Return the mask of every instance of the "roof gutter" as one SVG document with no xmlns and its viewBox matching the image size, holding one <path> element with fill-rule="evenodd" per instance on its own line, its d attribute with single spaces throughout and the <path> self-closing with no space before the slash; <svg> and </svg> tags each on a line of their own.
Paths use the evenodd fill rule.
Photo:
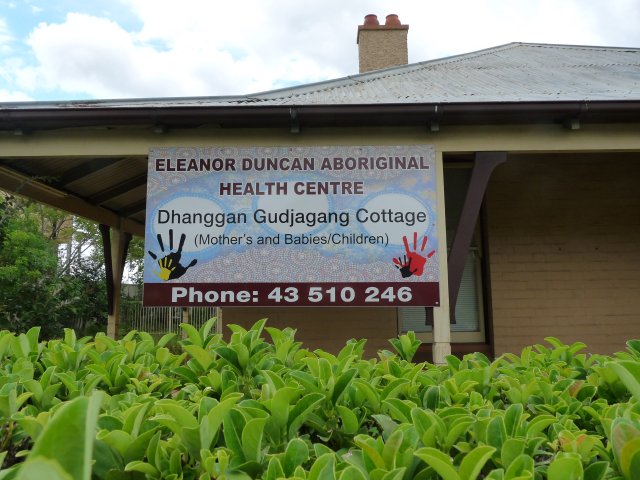
<svg viewBox="0 0 640 480">
<path fill-rule="evenodd" d="M 436 121 L 441 125 L 479 125 L 502 124 L 563 123 L 574 118 L 585 123 L 637 123 L 640 118 L 640 101 L 627 101 L 508 102 L 404 104 L 283 105 L 187 105 L 139 106 L 135 104 L 111 106 L 107 104 L 84 106 L 71 103 L 56 107 L 40 106 L 0 107 L 0 131 L 28 131 L 67 128 L 160 125 L 170 128 L 191 128 L 204 125 L 216 125 L 224 127 L 267 127 L 290 126 L 294 111 L 297 124 L 302 127 L 359 126 L 398 126 L 421 125 Z"/>
</svg>

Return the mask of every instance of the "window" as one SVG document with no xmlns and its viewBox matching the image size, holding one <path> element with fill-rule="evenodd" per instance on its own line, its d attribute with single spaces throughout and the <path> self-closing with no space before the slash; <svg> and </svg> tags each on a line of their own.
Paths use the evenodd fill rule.
<svg viewBox="0 0 640 480">
<path fill-rule="evenodd" d="M 451 325 L 452 342 L 485 342 L 484 321 L 484 310 L 482 280 L 482 237 L 480 227 L 480 222 L 478 222 L 466 260 L 455 310 L 456 314 L 456 323 Z M 447 162 L 444 171 L 447 236 L 448 248 L 452 242 L 462 210 L 471 175 L 471 164 L 467 163 Z M 401 307 L 398 312 L 400 331 L 405 332 L 410 330 L 423 335 L 419 335 L 423 341 L 431 341 L 432 323 L 432 309 L 420 307 Z"/>
</svg>

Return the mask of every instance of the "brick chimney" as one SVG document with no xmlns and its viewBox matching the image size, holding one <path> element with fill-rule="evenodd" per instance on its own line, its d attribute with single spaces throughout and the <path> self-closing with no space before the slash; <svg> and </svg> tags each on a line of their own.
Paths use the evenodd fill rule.
<svg viewBox="0 0 640 480">
<path fill-rule="evenodd" d="M 373 14 L 367 14 L 364 20 L 364 24 L 358 26 L 357 43 L 359 47 L 359 73 L 401 65 L 406 65 L 408 61 L 407 37 L 409 26 L 401 24 L 397 14 L 386 15 L 385 25 L 380 25 L 377 16 Z"/>
</svg>

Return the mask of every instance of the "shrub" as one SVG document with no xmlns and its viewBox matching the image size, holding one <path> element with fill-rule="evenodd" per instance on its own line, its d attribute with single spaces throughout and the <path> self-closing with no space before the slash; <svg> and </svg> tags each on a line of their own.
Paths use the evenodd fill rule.
<svg viewBox="0 0 640 480">
<path fill-rule="evenodd" d="M 478 353 L 459 358 L 449 357 L 446 366 L 410 362 L 418 342 L 412 334 L 389 341 L 394 351 L 383 351 L 374 359 L 363 358 L 364 340 L 350 340 L 337 355 L 320 350 L 311 351 L 295 340 L 293 329 L 274 329 L 261 320 L 248 330 L 232 325 L 229 341 L 210 333 L 213 319 L 199 330 L 183 324 L 184 340 L 169 334 L 157 340 L 145 332 L 131 332 L 117 342 L 102 334 L 78 339 L 72 330 L 66 330 L 64 338 L 40 343 L 38 327 L 17 335 L 7 331 L 0 332 L 0 479 L 249 479 L 430 479 L 461 480 L 588 479 L 640 478 L 640 342 L 630 340 L 627 351 L 611 356 L 585 354 L 581 343 L 565 345 L 555 339 L 524 349 L 520 355 L 507 354 L 493 361 Z"/>
</svg>

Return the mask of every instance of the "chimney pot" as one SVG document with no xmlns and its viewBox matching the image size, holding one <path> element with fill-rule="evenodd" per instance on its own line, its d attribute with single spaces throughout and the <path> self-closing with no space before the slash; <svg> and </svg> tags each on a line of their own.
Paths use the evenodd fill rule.
<svg viewBox="0 0 640 480">
<path fill-rule="evenodd" d="M 364 25 L 359 25 L 356 42 L 358 46 L 359 68 L 360 73 L 402 65 L 408 64 L 407 37 L 409 26 L 401 24 L 397 14 L 387 14 L 385 25 L 380 25 L 377 16 L 373 14 L 367 14 L 364 19 Z"/>
<path fill-rule="evenodd" d="M 386 16 L 386 20 L 385 25 L 388 26 L 401 26 L 401 23 L 397 14 L 390 14 Z"/>
<path fill-rule="evenodd" d="M 369 14 L 365 16 L 364 22 L 364 26 L 377 26 L 380 24 L 378 20 L 377 15 L 373 14 Z"/>
</svg>

